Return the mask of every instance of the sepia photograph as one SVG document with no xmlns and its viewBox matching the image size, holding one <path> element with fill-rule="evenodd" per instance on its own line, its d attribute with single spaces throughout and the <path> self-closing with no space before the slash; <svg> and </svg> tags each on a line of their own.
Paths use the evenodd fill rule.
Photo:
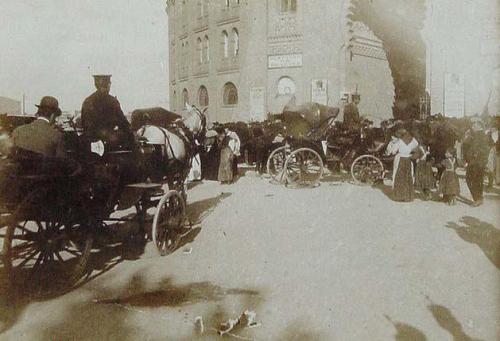
<svg viewBox="0 0 500 341">
<path fill-rule="evenodd" d="M 401 341 L 500 341 L 500 1 L 494 0 L 0 0 L 0 341 L 152 340 Z"/>
</svg>

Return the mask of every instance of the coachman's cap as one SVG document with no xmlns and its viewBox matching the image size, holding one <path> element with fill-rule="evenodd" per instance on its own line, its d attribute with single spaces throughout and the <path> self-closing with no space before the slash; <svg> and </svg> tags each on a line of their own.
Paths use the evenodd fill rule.
<svg viewBox="0 0 500 341">
<path fill-rule="evenodd" d="M 51 109 L 55 111 L 60 113 L 61 111 L 59 107 L 59 103 L 58 103 L 57 99 L 51 96 L 46 96 L 42 98 L 39 105 L 36 105 L 36 107 L 40 108 Z"/>
<path fill-rule="evenodd" d="M 111 75 L 93 75 L 94 81 L 96 83 L 102 84 L 103 83 L 110 83 L 111 81 Z"/>
</svg>

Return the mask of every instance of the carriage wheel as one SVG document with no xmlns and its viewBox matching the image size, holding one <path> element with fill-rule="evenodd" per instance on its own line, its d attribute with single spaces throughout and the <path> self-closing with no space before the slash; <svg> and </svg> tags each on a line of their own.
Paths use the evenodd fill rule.
<svg viewBox="0 0 500 341">
<path fill-rule="evenodd" d="M 381 161 L 377 157 L 370 155 L 362 155 L 355 159 L 351 166 L 351 175 L 353 179 L 356 184 L 372 184 L 383 179 L 384 175 L 384 167 Z"/>
<path fill-rule="evenodd" d="M 7 228 L 3 244 L 3 257 L 4 267 L 10 283 L 14 287 L 21 287 L 36 296 L 46 295 L 73 287 L 84 274 L 89 259 L 93 241 L 93 233 L 69 220 L 68 214 L 62 210 L 54 210 L 41 214 L 40 200 L 44 200 L 41 191 L 35 191 L 29 195 L 18 207 Z"/>
<path fill-rule="evenodd" d="M 171 253 L 176 250 L 181 234 L 181 230 L 183 226 L 185 218 L 185 203 L 182 196 L 178 191 L 170 190 L 161 198 L 154 216 L 152 228 L 153 241 L 156 246 L 159 253 L 163 256 Z"/>
<path fill-rule="evenodd" d="M 268 159 L 266 164 L 267 172 L 275 182 L 282 182 L 284 179 L 284 167 L 287 157 L 290 153 L 290 146 L 281 146 L 273 151 L 270 155 Z"/>
<path fill-rule="evenodd" d="M 303 187 L 315 187 L 319 182 L 323 173 L 323 162 L 321 156 L 315 151 L 309 148 L 301 148 L 292 152 L 287 158 L 285 163 L 286 177 L 288 183 Z"/>
</svg>

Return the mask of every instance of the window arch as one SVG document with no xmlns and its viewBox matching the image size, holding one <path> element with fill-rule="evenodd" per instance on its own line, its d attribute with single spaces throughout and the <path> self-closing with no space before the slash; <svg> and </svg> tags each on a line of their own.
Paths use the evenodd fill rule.
<svg viewBox="0 0 500 341">
<path fill-rule="evenodd" d="M 182 106 L 185 110 L 187 107 L 188 102 L 189 104 L 189 94 L 187 89 L 185 87 L 182 92 L 182 99 L 183 101 Z"/>
<path fill-rule="evenodd" d="M 207 107 L 209 104 L 209 99 L 208 92 L 207 88 L 203 85 L 201 85 L 198 92 L 198 103 L 200 107 Z"/>
<path fill-rule="evenodd" d="M 239 54 L 239 34 L 237 29 L 235 28 L 234 27 L 232 31 L 233 43 L 233 55 L 236 56 Z"/>
<path fill-rule="evenodd" d="M 232 82 L 229 82 L 224 85 L 223 94 L 223 104 L 229 106 L 236 106 L 238 103 L 238 91 L 236 87 Z"/>
<path fill-rule="evenodd" d="M 197 50 L 199 57 L 199 64 L 202 64 L 204 62 L 203 49 L 202 40 L 199 36 L 197 39 Z"/>
<path fill-rule="evenodd" d="M 292 78 L 291 78 L 287 76 L 283 76 L 278 80 L 277 89 L 277 94 L 280 96 L 290 96 L 294 95 L 296 91 L 296 87 L 295 83 Z"/>
<path fill-rule="evenodd" d="M 224 58 L 227 58 L 229 54 L 229 38 L 228 34 L 226 30 L 225 29 L 222 33 L 223 54 Z"/>
<path fill-rule="evenodd" d="M 205 43 L 204 45 L 205 53 L 205 61 L 208 63 L 210 60 L 210 50 L 209 39 L 208 35 L 205 35 L 204 39 Z"/>
</svg>

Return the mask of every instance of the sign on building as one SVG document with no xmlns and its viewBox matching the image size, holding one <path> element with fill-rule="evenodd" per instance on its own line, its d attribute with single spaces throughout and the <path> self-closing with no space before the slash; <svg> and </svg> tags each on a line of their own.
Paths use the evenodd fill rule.
<svg viewBox="0 0 500 341">
<path fill-rule="evenodd" d="M 265 87 L 255 87 L 250 89 L 250 99 L 251 115 L 250 119 L 258 121 L 264 120 L 266 118 L 265 107 Z"/>
<path fill-rule="evenodd" d="M 327 90 L 328 80 L 324 79 L 314 79 L 316 80 L 312 80 L 311 89 L 311 101 L 320 104 L 324 105 L 328 105 L 328 94 Z"/>
<path fill-rule="evenodd" d="M 271 69 L 278 68 L 297 67 L 301 67 L 302 65 L 302 54 L 289 54 L 285 55 L 274 55 L 268 56 L 268 68 Z"/>
<path fill-rule="evenodd" d="M 444 115 L 451 117 L 463 117 L 465 114 L 465 78 L 463 73 L 445 73 L 444 86 Z"/>
</svg>

